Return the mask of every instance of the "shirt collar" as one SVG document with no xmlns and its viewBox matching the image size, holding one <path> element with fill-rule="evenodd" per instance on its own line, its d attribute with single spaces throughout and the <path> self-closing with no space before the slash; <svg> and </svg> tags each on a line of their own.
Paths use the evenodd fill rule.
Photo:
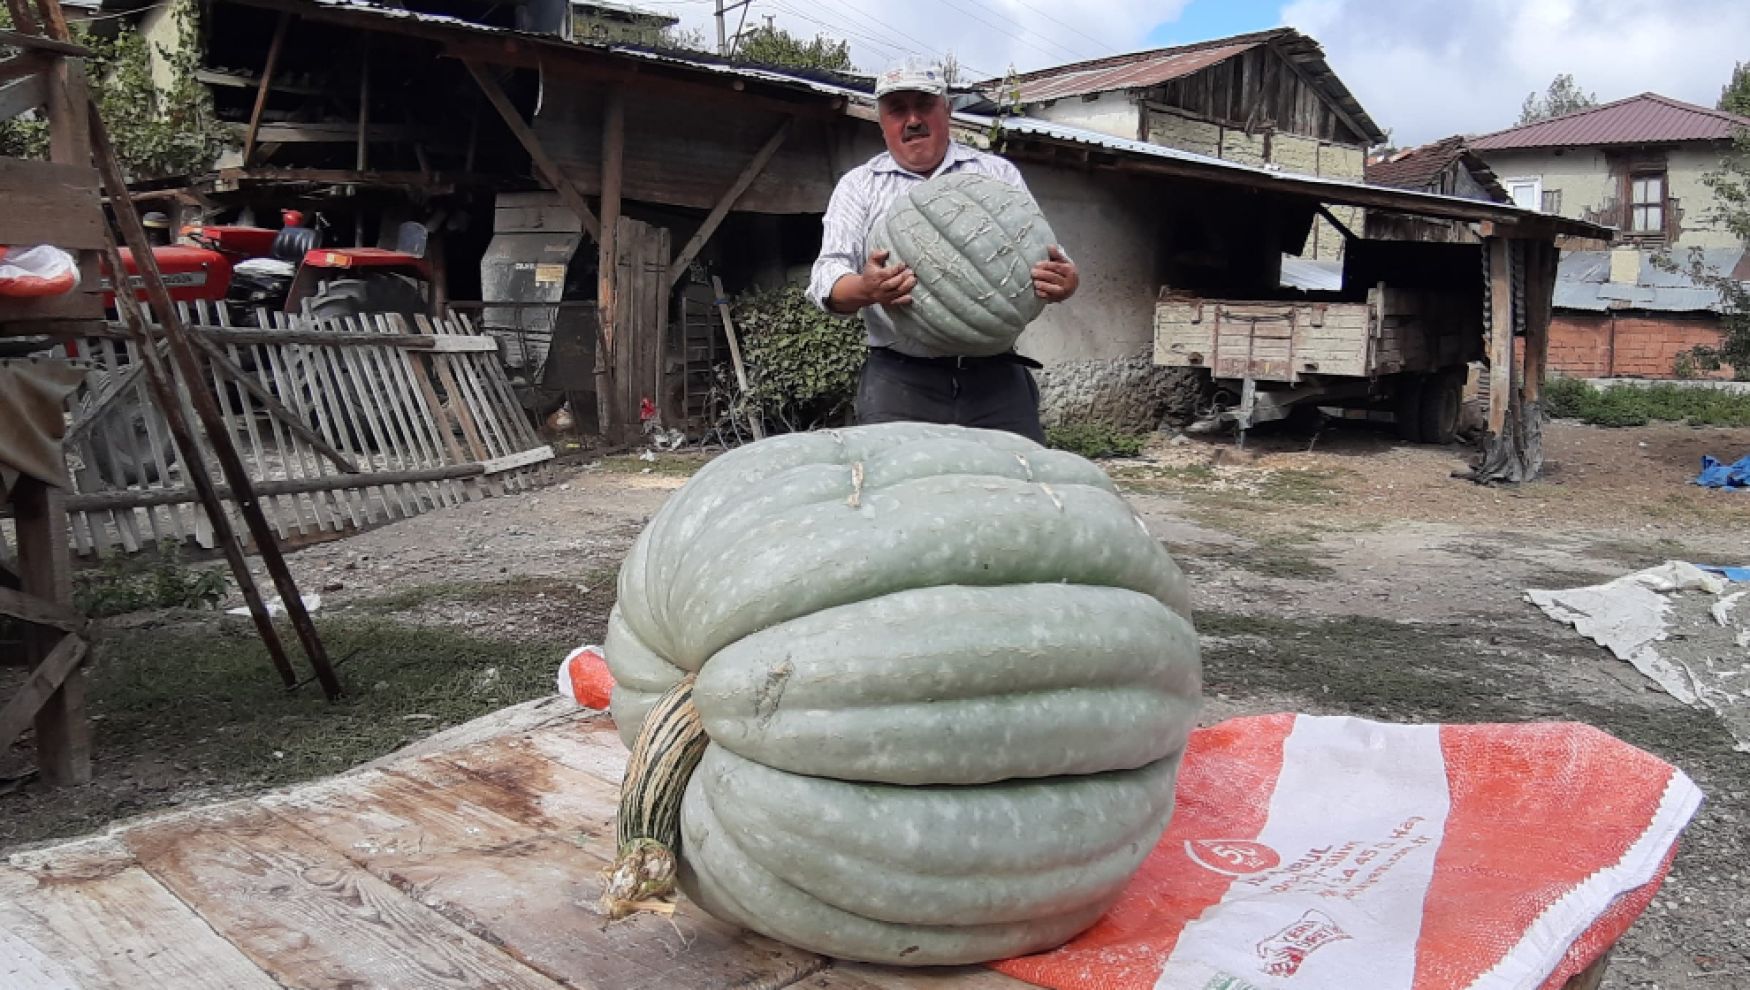
<svg viewBox="0 0 1750 990">
<path fill-rule="evenodd" d="M 894 160 L 890 152 L 883 151 L 873 159 L 870 166 L 872 171 L 878 173 L 893 173 L 930 178 L 948 171 L 959 163 L 972 160 L 974 156 L 972 149 L 958 142 L 951 141 L 943 161 L 931 175 L 921 176 L 902 167 Z"/>
</svg>

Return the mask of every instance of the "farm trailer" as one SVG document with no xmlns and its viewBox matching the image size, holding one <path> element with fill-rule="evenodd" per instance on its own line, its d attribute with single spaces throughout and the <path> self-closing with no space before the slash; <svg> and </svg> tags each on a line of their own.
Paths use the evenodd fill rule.
<svg viewBox="0 0 1750 990">
<path fill-rule="evenodd" d="M 1162 366 L 1195 369 L 1203 373 L 1198 429 L 1211 429 L 1231 424 L 1244 434 L 1251 426 L 1326 407 L 1392 412 L 1400 435 L 1409 442 L 1448 443 L 1456 434 L 1469 362 L 1483 358 L 1484 333 L 1476 294 L 1452 290 L 1398 289 L 1380 285 L 1367 291 L 1365 301 L 1214 299 L 1163 289 L 1155 307 L 1154 362 Z"/>
</svg>

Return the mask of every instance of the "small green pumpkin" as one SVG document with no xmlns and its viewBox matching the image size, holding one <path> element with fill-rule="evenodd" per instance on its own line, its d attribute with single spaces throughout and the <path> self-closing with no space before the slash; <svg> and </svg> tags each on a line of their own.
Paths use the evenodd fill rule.
<svg viewBox="0 0 1750 990">
<path fill-rule="evenodd" d="M 959 171 L 915 184 L 898 197 L 870 234 L 869 248 L 890 251 L 889 264 L 905 263 L 919 279 L 908 305 L 885 308 L 904 342 L 931 355 L 987 356 L 1009 350 L 1026 326 L 1039 316 L 1045 304 L 1035 293 L 1030 271 L 1035 263 L 1047 260 L 1054 236 L 1033 198 L 1024 190 L 991 176 Z"/>
<path fill-rule="evenodd" d="M 920 424 L 888 424 L 770 439 L 728 453 L 706 466 L 653 517 L 623 566 L 604 651 L 616 681 L 611 707 L 633 755 L 621 800 L 622 870 L 604 905 L 619 915 L 661 895 L 676 869 L 681 889 L 713 915 L 807 949 L 842 958 L 906 965 L 956 964 L 1024 954 L 1058 945 L 1098 920 L 1157 841 L 1171 814 L 1177 766 L 1201 700 L 1198 649 L 1182 573 L 1094 464 L 1007 433 Z M 691 735 L 675 728 L 696 717 Z"/>
</svg>

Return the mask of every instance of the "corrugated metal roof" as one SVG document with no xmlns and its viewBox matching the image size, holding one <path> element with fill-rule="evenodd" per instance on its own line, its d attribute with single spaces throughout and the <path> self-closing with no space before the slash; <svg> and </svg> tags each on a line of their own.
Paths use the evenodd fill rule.
<svg viewBox="0 0 1750 990">
<path fill-rule="evenodd" d="M 1750 128 L 1750 118 L 1684 102 L 1651 93 L 1644 94 L 1472 139 L 1469 147 L 1480 152 L 1516 149 L 1729 140 L 1736 129 Z"/>
<path fill-rule="evenodd" d="M 1254 41 L 1192 50 L 1164 49 L 1141 57 L 1129 55 L 1080 66 L 1073 65 L 1047 71 L 1053 74 L 1031 78 L 1022 77 L 1018 83 L 1021 103 L 1030 104 L 1074 96 L 1118 90 L 1147 88 L 1197 72 L 1257 46 L 1261 42 Z"/>
<path fill-rule="evenodd" d="M 1464 136 L 1455 136 L 1402 151 L 1383 161 L 1368 161 L 1364 167 L 1365 180 L 1371 184 L 1418 190 L 1435 190 L 1442 175 L 1455 161 L 1462 163 L 1475 181 L 1492 195 L 1496 202 L 1507 202 L 1510 198 L 1494 173 L 1482 159 L 1469 150 Z"/>
<path fill-rule="evenodd" d="M 1322 48 L 1315 40 L 1291 28 L 1278 28 L 1191 44 L 1135 52 L 1037 70 L 1015 77 L 1022 104 L 1035 104 L 1049 100 L 1096 93 L 1147 88 L 1194 73 L 1262 45 L 1273 45 L 1312 85 L 1353 120 L 1371 142 L 1383 141 L 1386 136 L 1327 64 Z M 978 89 L 994 93 L 1005 81 L 992 78 L 976 85 Z"/>
<path fill-rule="evenodd" d="M 977 132 L 988 132 L 995 123 L 1002 135 L 1047 139 L 1052 143 L 1099 149 L 1135 157 L 1171 161 L 1189 167 L 1177 173 L 1188 177 L 1255 185 L 1336 205 L 1378 206 L 1414 215 L 1510 222 L 1534 217 L 1555 226 L 1558 232 L 1601 238 L 1610 236 L 1607 229 L 1575 220 L 1545 216 L 1513 206 L 1430 193 L 1370 186 L 1362 182 L 1289 173 L 1274 165 L 1252 166 L 1150 143 L 1128 140 L 1028 117 L 1003 117 L 999 122 L 987 115 L 956 111 L 953 118 Z M 828 95 L 866 106 L 872 105 L 871 91 L 809 78 L 786 71 L 755 68 L 705 54 L 643 48 L 628 45 L 565 41 L 553 36 L 485 26 L 449 16 L 414 12 L 357 0 L 300 0 L 297 6 L 336 14 L 424 25 L 455 32 L 515 37 L 551 50 L 634 58 Z M 241 4 L 285 10 L 283 0 L 234 0 Z"/>
<path fill-rule="evenodd" d="M 1564 253 L 1560 259 L 1553 303 L 1555 308 L 1595 312 L 1628 309 L 1668 312 L 1719 312 L 1721 304 L 1718 289 L 1696 283 L 1687 272 L 1687 256 L 1681 260 L 1684 270 L 1670 271 L 1657 265 L 1654 251 L 1640 250 L 1636 280 L 1633 284 L 1610 282 L 1612 251 L 1580 251 Z M 1742 248 L 1703 249 L 1701 261 L 1707 269 L 1723 273 L 1735 272 L 1745 261 L 1746 250 Z"/>
<path fill-rule="evenodd" d="M 1310 291 L 1340 291 L 1342 287 L 1342 262 L 1302 258 L 1294 255 L 1282 255 L 1280 286 Z"/>
</svg>

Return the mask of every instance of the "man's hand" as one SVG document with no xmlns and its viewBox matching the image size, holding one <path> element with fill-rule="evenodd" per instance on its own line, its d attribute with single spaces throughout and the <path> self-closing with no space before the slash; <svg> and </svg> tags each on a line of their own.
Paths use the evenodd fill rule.
<svg viewBox="0 0 1750 990">
<path fill-rule="evenodd" d="M 910 293 L 917 283 L 916 275 L 905 265 L 886 265 L 890 252 L 877 251 L 870 254 L 861 274 L 843 276 L 833 285 L 829 301 L 834 310 L 843 313 L 853 312 L 870 305 L 908 305 L 912 300 Z"/>
<path fill-rule="evenodd" d="M 1050 260 L 1040 262 L 1032 268 L 1031 273 L 1037 296 L 1049 303 L 1061 302 L 1071 297 L 1079 285 L 1079 278 L 1075 264 L 1066 257 L 1057 245 L 1051 245 L 1048 249 Z"/>
</svg>

